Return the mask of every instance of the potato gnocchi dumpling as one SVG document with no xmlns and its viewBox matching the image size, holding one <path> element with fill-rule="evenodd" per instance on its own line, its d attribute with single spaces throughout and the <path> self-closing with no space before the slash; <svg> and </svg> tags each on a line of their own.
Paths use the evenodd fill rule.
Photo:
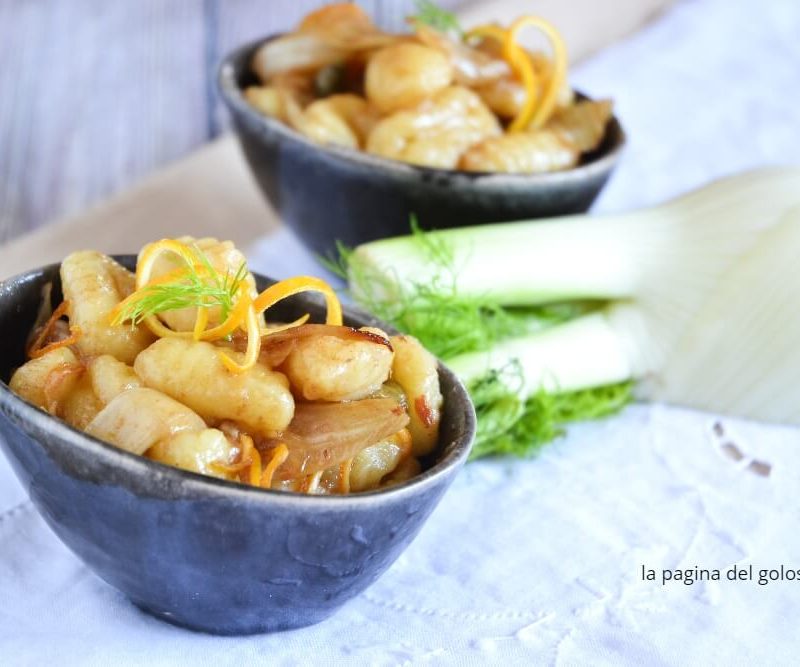
<svg viewBox="0 0 800 667">
<path fill-rule="evenodd" d="M 11 377 L 10 388 L 26 400 L 72 426 L 125 451 L 192 472 L 263 488 L 312 494 L 342 494 L 369 491 L 410 479 L 422 469 L 418 459 L 436 450 L 442 401 L 436 361 L 413 337 L 388 335 L 378 328 L 355 329 L 343 325 L 341 307 L 333 290 L 319 278 L 299 277 L 276 283 L 259 293 L 242 254 L 228 241 L 184 237 L 157 241 L 142 248 L 134 273 L 99 252 L 83 251 L 68 255 L 61 267 L 63 302 L 51 305 L 48 291 L 27 348 L 28 359 Z M 322 292 L 327 304 L 326 322 L 311 324 L 303 318 L 291 323 L 270 321 L 269 308 L 288 296 L 306 291 Z"/>
<path fill-rule="evenodd" d="M 408 18 L 413 31 L 398 35 L 379 30 L 361 8 L 352 3 L 334 3 L 308 15 L 294 31 L 265 42 L 253 55 L 251 67 L 260 84 L 246 87 L 243 97 L 261 114 L 279 120 L 320 145 L 339 146 L 425 167 L 480 172 L 542 173 L 570 169 L 602 144 L 611 115 L 611 102 L 578 99 L 568 82 L 566 48 L 556 28 L 537 16 L 521 16 L 505 27 L 493 23 L 461 31 L 455 18 L 437 9 L 435 18 L 424 14 Z M 531 29 L 539 31 L 549 43 L 547 51 L 530 51 L 519 45 L 520 32 Z"/>
</svg>

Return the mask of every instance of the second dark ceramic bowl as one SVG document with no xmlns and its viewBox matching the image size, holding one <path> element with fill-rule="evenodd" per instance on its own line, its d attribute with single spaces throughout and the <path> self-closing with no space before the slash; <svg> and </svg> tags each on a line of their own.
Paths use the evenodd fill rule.
<svg viewBox="0 0 800 667">
<path fill-rule="evenodd" d="M 257 82 L 248 67 L 253 53 L 266 39 L 240 48 L 225 58 L 219 70 L 218 84 L 222 97 L 230 111 L 245 155 L 259 186 L 278 213 L 309 247 L 324 255 L 332 251 L 337 240 L 351 246 L 371 240 L 409 233 L 409 215 L 416 215 L 422 228 L 444 228 L 581 213 L 589 208 L 612 173 L 625 140 L 623 131 L 616 117 L 610 121 L 603 144 L 575 168 L 561 172 L 532 175 L 476 173 L 420 167 L 340 147 L 321 147 L 279 121 L 263 116 L 244 99 L 242 92 L 246 86 Z"/>
<path fill-rule="evenodd" d="M 79 432 L 13 394 L 6 384 L 13 369 L 24 361 L 24 343 L 35 319 L 44 283 L 51 282 L 58 288 L 58 264 L 12 278 L 0 286 L 0 444 L 24 488 L 48 525 L 88 567 L 146 611 L 172 623 L 212 633 L 242 634 L 295 628 L 319 622 L 374 582 L 411 542 L 466 459 L 474 436 L 475 415 L 466 391 L 451 372 L 441 366 L 440 379 L 445 398 L 440 445 L 428 468 L 419 476 L 397 487 L 352 496 L 323 497 L 256 489 L 183 471 L 136 456 Z M 320 321 L 325 309 L 316 299 L 300 296 L 284 303 L 274 316 L 293 319 L 305 311 Z M 345 308 L 346 322 L 354 326 L 377 325 L 375 319 Z"/>
</svg>

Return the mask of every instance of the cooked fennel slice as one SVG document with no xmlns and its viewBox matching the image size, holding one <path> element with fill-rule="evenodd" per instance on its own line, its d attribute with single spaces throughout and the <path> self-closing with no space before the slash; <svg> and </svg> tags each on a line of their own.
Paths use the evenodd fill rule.
<svg viewBox="0 0 800 667">
<path fill-rule="evenodd" d="M 659 376 L 659 381 L 649 386 L 649 395 L 656 399 L 766 421 L 800 424 L 800 394 L 797 387 L 800 374 L 800 272 L 797 267 L 800 254 L 800 208 L 795 208 L 785 216 L 780 224 L 767 232 L 740 263 L 723 276 L 718 287 L 672 351 Z"/>
<path fill-rule="evenodd" d="M 665 311 L 684 298 L 688 291 L 705 288 L 736 258 L 753 243 L 761 231 L 773 225 L 787 209 L 798 203 L 800 188 L 800 168 L 770 168 L 729 177 L 657 207 L 619 215 L 595 216 L 578 215 L 550 219 L 478 226 L 425 233 L 424 244 L 414 235 L 385 239 L 361 245 L 353 252 L 350 262 L 360 270 L 350 272 L 350 289 L 357 301 L 361 292 L 369 292 L 372 299 L 382 296 L 374 291 L 377 282 L 387 302 L 420 284 L 435 285 L 441 274 L 441 261 L 432 261 L 431 247 L 439 247 L 456 277 L 456 296 L 481 299 L 501 305 L 526 305 L 584 299 L 657 298 L 663 294 Z M 359 285 L 359 276 L 370 276 L 369 285 Z"/>
</svg>

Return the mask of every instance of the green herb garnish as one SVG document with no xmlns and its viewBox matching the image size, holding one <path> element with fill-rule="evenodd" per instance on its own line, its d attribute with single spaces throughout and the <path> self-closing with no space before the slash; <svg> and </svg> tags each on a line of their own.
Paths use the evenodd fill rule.
<svg viewBox="0 0 800 667">
<path fill-rule="evenodd" d="M 213 267 L 208 258 L 197 246 L 191 246 L 198 262 L 194 263 L 181 258 L 186 271 L 173 281 L 144 286 L 121 303 L 113 319 L 113 325 L 128 321 L 134 326 L 147 318 L 161 313 L 190 307 L 203 308 L 220 308 L 220 320 L 224 321 L 232 309 L 241 284 L 247 274 L 246 262 L 242 262 L 235 274 L 227 272 L 223 275 Z M 198 271 L 198 265 L 204 268 L 203 272 Z"/>
<path fill-rule="evenodd" d="M 454 33 L 461 37 L 464 33 L 455 15 L 449 11 L 445 10 L 429 0 L 416 0 L 415 5 L 418 13 L 410 18 L 412 21 L 416 21 L 444 33 Z"/>
<path fill-rule="evenodd" d="M 615 414 L 632 401 L 632 382 L 624 382 L 571 392 L 557 393 L 540 390 L 525 400 L 520 400 L 519 391 L 522 380 L 522 371 L 517 363 L 501 371 L 493 371 L 470 386 L 470 394 L 475 406 L 478 422 L 475 444 L 470 455 L 470 460 L 497 455 L 529 456 L 536 453 L 546 444 L 563 435 L 569 423 L 596 419 Z"/>
</svg>

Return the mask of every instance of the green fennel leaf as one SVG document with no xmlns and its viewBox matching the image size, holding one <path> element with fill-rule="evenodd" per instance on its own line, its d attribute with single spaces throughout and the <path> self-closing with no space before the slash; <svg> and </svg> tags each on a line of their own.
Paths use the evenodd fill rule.
<svg viewBox="0 0 800 667">
<path fill-rule="evenodd" d="M 535 454 L 545 445 L 564 434 L 566 425 L 576 422 L 597 419 L 617 413 L 632 401 L 632 382 L 625 382 L 569 392 L 555 393 L 541 390 L 526 400 L 520 400 L 521 371 L 518 366 L 514 365 L 500 372 L 492 372 L 469 387 L 478 419 L 477 433 L 470 460 L 491 456 L 508 455 L 523 457 Z"/>
<path fill-rule="evenodd" d="M 185 265 L 185 273 L 173 281 L 145 286 L 136 292 L 136 297 L 125 303 L 115 315 L 114 323 L 119 324 L 128 320 L 133 327 L 147 318 L 164 312 L 178 310 L 189 307 L 206 308 L 220 307 L 220 321 L 225 320 L 233 307 L 238 290 L 247 273 L 246 262 L 241 264 L 235 274 L 227 272 L 223 275 L 213 267 L 208 258 L 197 246 L 191 246 L 198 262 L 205 270 L 204 276 L 200 274 L 194 264 L 182 260 Z"/>
<path fill-rule="evenodd" d="M 419 22 L 429 26 L 441 32 L 447 33 L 451 32 L 457 34 L 460 38 L 464 32 L 454 14 L 440 7 L 429 0 L 416 0 L 415 5 L 418 13 L 410 18 L 410 20 Z"/>
</svg>

